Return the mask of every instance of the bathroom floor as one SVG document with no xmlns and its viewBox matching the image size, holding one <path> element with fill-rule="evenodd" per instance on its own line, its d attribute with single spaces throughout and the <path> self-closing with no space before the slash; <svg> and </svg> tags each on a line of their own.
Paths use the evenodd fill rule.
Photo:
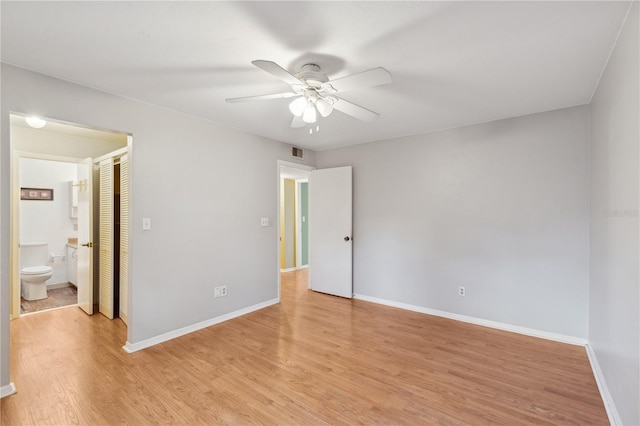
<svg viewBox="0 0 640 426">
<path fill-rule="evenodd" d="M 77 288 L 74 286 L 60 288 L 47 291 L 48 297 L 44 299 L 32 301 L 28 301 L 21 297 L 21 314 L 30 313 L 55 308 L 77 304 Z"/>
</svg>

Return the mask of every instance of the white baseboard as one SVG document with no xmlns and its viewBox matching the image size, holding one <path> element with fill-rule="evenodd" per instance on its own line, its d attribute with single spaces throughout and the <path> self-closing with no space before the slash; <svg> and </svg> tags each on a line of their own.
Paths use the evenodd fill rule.
<svg viewBox="0 0 640 426">
<path fill-rule="evenodd" d="M 599 365 L 596 355 L 591 346 L 587 343 L 586 348 L 587 355 L 591 365 L 593 373 L 604 404 L 611 426 L 622 426 L 623 424 L 607 386 L 602 372 Z"/>
<path fill-rule="evenodd" d="M 199 330 L 255 311 L 259 310 L 278 303 L 280 301 L 276 298 L 242 309 L 191 325 L 175 330 L 138 342 L 132 343 L 127 341 L 123 348 L 126 352 L 131 353 L 159 344 L 176 338 Z"/>
<path fill-rule="evenodd" d="M 0 387 L 0 398 L 4 398 L 5 397 L 16 393 L 17 391 L 15 386 L 12 382 L 7 385 Z"/>
<path fill-rule="evenodd" d="M 71 283 L 67 282 L 60 282 L 62 283 L 48 284 L 46 286 L 47 290 L 59 289 L 60 288 L 71 287 L 72 285 Z"/>
<path fill-rule="evenodd" d="M 534 329 L 493 321 L 468 316 L 441 311 L 419 306 L 362 295 L 358 294 L 354 294 L 354 298 L 356 299 L 422 313 L 464 322 L 487 327 L 550 340 L 581 346 L 587 345 L 587 339 L 578 337 L 570 336 Z"/>
</svg>

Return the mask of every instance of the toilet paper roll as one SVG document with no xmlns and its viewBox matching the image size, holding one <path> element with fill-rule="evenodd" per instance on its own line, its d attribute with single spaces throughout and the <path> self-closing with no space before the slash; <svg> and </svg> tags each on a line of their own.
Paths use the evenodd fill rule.
<svg viewBox="0 0 640 426">
<path fill-rule="evenodd" d="M 53 263 L 60 262 L 64 262 L 66 257 L 66 255 L 56 255 L 52 253 L 50 255 L 50 262 Z"/>
</svg>

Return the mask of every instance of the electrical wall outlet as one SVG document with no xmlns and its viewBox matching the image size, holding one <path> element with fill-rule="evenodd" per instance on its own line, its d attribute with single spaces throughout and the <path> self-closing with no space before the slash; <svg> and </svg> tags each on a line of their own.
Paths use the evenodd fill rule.
<svg viewBox="0 0 640 426">
<path fill-rule="evenodd" d="M 227 286 L 225 285 L 221 286 L 218 286 L 214 287 L 214 298 L 217 298 L 227 296 Z"/>
<path fill-rule="evenodd" d="M 465 296 L 466 294 L 466 290 L 464 286 L 460 286 L 458 289 L 458 295 L 461 296 Z"/>
</svg>

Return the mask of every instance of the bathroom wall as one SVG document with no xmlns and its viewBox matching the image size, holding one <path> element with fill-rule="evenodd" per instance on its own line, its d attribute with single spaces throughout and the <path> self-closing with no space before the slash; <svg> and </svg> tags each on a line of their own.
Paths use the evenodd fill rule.
<svg viewBox="0 0 640 426">
<path fill-rule="evenodd" d="M 66 255 L 66 244 L 69 237 L 75 237 L 78 233 L 73 229 L 77 219 L 70 218 L 70 200 L 69 181 L 76 180 L 77 167 L 75 163 L 70 163 L 28 158 L 20 158 L 20 187 L 52 188 L 54 196 L 53 201 L 20 200 L 20 243 L 37 242 L 47 242 L 49 246 L 49 252 L 58 255 Z M 68 282 L 65 259 L 59 258 L 54 262 L 48 264 L 54 268 L 54 274 L 46 284 L 50 285 Z"/>
</svg>

